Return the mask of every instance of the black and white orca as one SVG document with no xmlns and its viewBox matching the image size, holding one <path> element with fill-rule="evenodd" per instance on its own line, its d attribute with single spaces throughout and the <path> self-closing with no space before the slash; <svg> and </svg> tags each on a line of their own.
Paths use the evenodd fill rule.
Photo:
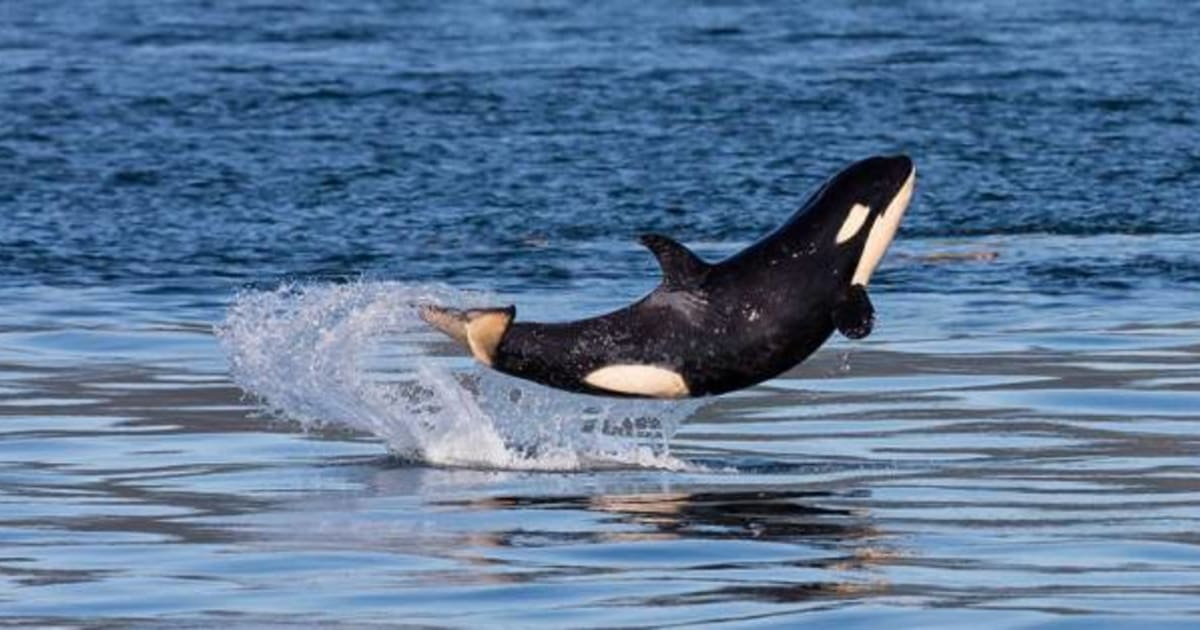
<svg viewBox="0 0 1200 630">
<path fill-rule="evenodd" d="M 718 263 L 708 263 L 677 242 L 662 235 L 646 234 L 639 239 L 657 258 L 664 274 L 658 288 L 637 302 L 602 316 L 562 323 L 515 322 L 515 307 L 460 310 L 431 305 L 419 306 L 419 315 L 427 322 L 453 338 L 483 364 L 504 373 L 560 389 L 597 395 L 675 398 L 716 395 L 751 386 L 778 375 L 804 360 L 828 339 L 835 329 L 852 340 L 866 337 L 872 330 L 875 312 L 865 289 L 895 234 L 913 194 L 916 168 L 908 156 L 872 157 L 850 165 L 832 177 L 779 228 L 733 256 Z"/>
</svg>

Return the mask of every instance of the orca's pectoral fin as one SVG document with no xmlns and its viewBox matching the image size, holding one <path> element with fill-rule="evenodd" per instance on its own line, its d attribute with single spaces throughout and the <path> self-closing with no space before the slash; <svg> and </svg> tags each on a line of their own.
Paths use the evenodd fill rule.
<svg viewBox="0 0 1200 630">
<path fill-rule="evenodd" d="M 492 365 L 498 348 L 515 315 L 515 307 L 472 309 L 462 310 L 421 303 L 418 307 L 418 314 L 423 320 L 455 340 L 466 349 L 478 360 L 486 365 Z"/>
<path fill-rule="evenodd" d="M 874 322 L 874 310 L 864 286 L 856 283 L 850 287 L 834 307 L 832 316 L 834 325 L 845 336 L 850 339 L 861 339 L 866 337 L 871 333 Z"/>
<path fill-rule="evenodd" d="M 638 240 L 655 255 L 662 269 L 664 285 L 672 289 L 683 289 L 697 286 L 711 267 L 685 246 L 670 238 L 659 234 L 642 234 Z"/>
</svg>

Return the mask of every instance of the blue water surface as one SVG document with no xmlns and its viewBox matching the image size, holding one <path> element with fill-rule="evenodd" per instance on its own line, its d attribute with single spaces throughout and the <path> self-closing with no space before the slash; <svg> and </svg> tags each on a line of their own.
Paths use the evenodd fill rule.
<svg viewBox="0 0 1200 630">
<path fill-rule="evenodd" d="M 1200 299 L 1200 5 L 1161 0 L 1068 2 L 472 2 L 241 0 L 0 1 L 0 622 L 19 625 L 193 625 L 674 626 L 678 625 L 899 627 L 1194 626 L 1200 608 Z M 880 321 L 866 342 L 835 341 L 784 378 L 700 406 L 644 460 L 575 460 L 548 473 L 485 458 L 468 467 L 388 454 L 404 414 L 369 428 L 379 411 L 337 387 L 406 379 L 427 362 L 470 369 L 417 332 L 362 358 L 345 346 L 388 339 L 379 309 L 423 293 L 478 289 L 536 319 L 569 319 L 621 305 L 653 288 L 659 271 L 636 235 L 664 232 L 719 260 L 774 228 L 837 168 L 870 154 L 906 152 L 918 163 L 918 194 L 871 288 Z M 540 462 L 574 430 L 614 420 L 585 400 L 532 389 L 522 454 Z M 261 401 L 243 390 L 247 374 L 289 398 Z M 248 303 L 265 305 L 236 336 L 227 324 Z M 234 365 L 237 352 L 258 337 L 260 363 Z"/>
</svg>

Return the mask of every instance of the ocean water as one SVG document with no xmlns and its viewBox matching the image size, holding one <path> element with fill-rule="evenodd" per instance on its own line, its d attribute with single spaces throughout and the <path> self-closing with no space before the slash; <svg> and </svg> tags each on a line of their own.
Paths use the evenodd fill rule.
<svg viewBox="0 0 1200 630">
<path fill-rule="evenodd" d="M 990 627 L 1194 626 L 1200 622 L 1200 272 L 1200 6 L 1162 1 L 732 3 L 728 2 L 460 2 L 245 0 L 0 1 L 0 624 L 40 627 L 276 626 L 617 627 L 717 626 Z M 824 178 L 854 159 L 901 150 L 918 162 L 918 195 L 871 288 L 880 321 L 866 341 L 833 340 L 805 364 L 759 387 L 719 398 L 680 403 L 599 399 L 556 392 L 481 371 L 413 317 L 416 301 L 517 305 L 521 319 L 570 319 L 622 305 L 652 289 L 659 273 L 637 234 L 669 233 L 713 260 L 733 253 L 785 219 Z"/>
</svg>

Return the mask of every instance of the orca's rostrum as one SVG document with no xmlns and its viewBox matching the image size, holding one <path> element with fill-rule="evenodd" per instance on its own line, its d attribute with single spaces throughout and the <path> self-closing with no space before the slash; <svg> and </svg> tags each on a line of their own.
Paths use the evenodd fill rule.
<svg viewBox="0 0 1200 630">
<path fill-rule="evenodd" d="M 639 239 L 658 258 L 664 278 L 653 292 L 633 304 L 602 316 L 564 323 L 516 322 L 514 307 L 459 310 L 432 305 L 419 306 L 420 317 L 462 344 L 478 361 L 501 372 L 561 389 L 598 395 L 667 398 L 714 395 L 748 387 L 782 373 L 807 358 L 836 330 L 855 340 L 870 334 L 875 314 L 865 288 L 893 238 L 914 191 L 915 167 L 907 156 L 872 157 L 852 164 L 832 177 L 782 226 L 732 257 L 717 263 L 707 263 L 677 241 L 652 233 Z"/>
</svg>

